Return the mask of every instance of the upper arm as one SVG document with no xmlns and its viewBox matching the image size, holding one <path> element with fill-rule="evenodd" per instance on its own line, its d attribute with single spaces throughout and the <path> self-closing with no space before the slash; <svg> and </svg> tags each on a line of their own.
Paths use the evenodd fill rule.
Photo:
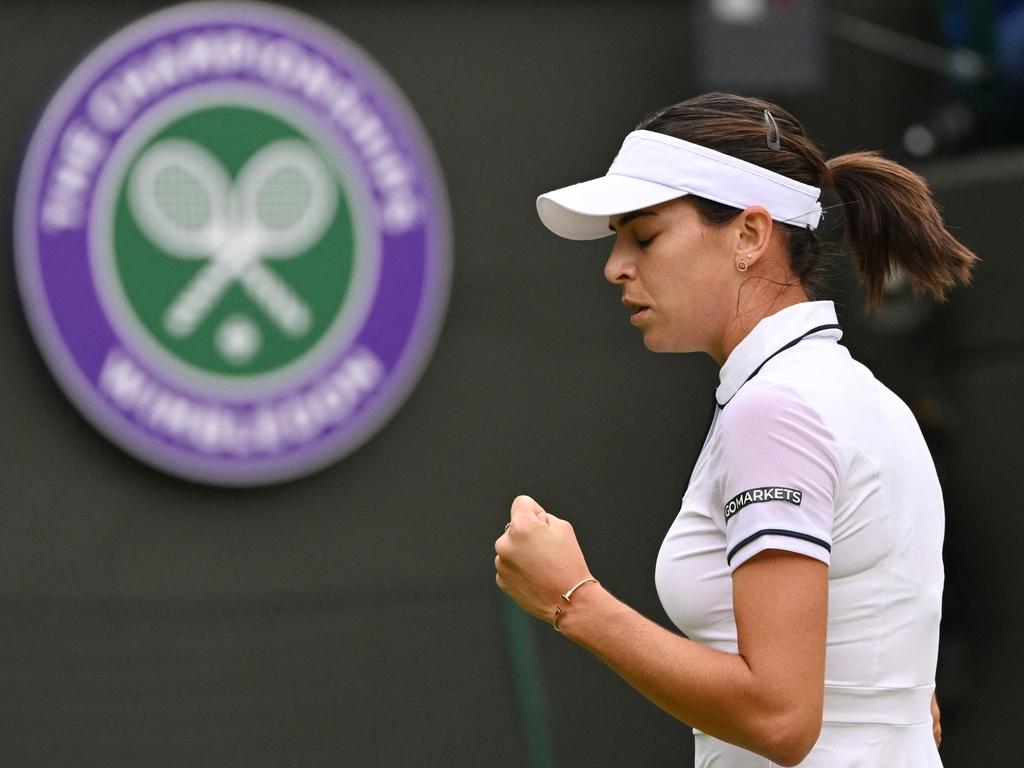
<svg viewBox="0 0 1024 768">
<path fill-rule="evenodd" d="M 723 412 L 720 439 L 720 508 L 714 511 L 725 530 L 727 564 L 734 571 L 748 559 L 766 550 L 785 550 L 815 558 L 829 565 L 837 495 L 843 463 L 842 453 L 836 440 L 816 410 L 791 389 L 769 384 L 745 388 Z"/>
<path fill-rule="evenodd" d="M 817 739 L 822 717 L 828 601 L 828 569 L 824 562 L 800 554 L 778 550 L 765 550 L 744 563 L 733 573 L 733 600 L 738 636 L 738 652 L 748 665 L 757 684 L 757 690 L 765 696 L 765 731 L 788 743 L 785 749 L 810 749 Z"/>
</svg>

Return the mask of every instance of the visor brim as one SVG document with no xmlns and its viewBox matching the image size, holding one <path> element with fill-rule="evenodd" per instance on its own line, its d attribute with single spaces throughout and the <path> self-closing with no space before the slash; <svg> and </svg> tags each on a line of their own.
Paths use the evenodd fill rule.
<svg viewBox="0 0 1024 768">
<path fill-rule="evenodd" d="M 545 193 L 537 198 L 537 211 L 542 222 L 550 231 L 563 238 L 574 240 L 593 240 L 614 234 L 609 227 L 609 218 L 663 203 L 687 195 L 685 191 L 644 180 L 621 175 L 608 175 Z"/>
</svg>

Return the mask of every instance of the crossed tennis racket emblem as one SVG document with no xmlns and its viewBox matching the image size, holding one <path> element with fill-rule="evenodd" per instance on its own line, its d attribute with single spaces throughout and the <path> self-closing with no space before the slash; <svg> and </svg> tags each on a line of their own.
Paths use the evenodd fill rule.
<svg viewBox="0 0 1024 768">
<path fill-rule="evenodd" d="M 281 331 L 295 338 L 305 335 L 311 327 L 311 309 L 286 281 L 264 264 L 264 260 L 290 260 L 308 251 L 323 236 L 337 209 L 337 189 L 321 158 L 304 141 L 285 139 L 269 144 L 251 156 L 233 181 L 219 160 L 195 142 L 171 138 L 153 145 L 137 162 L 128 184 L 129 209 L 148 238 L 168 254 L 178 259 L 199 259 L 207 262 L 173 299 L 162 317 L 165 330 L 174 337 L 188 338 L 214 309 L 230 287 L 237 283 Z"/>
</svg>

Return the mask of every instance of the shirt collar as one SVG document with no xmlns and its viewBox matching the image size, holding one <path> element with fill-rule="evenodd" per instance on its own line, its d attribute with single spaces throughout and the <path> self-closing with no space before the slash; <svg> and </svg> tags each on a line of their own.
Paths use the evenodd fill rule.
<svg viewBox="0 0 1024 768">
<path fill-rule="evenodd" d="M 843 336 L 838 323 L 833 301 L 799 302 L 762 319 L 734 349 L 720 370 L 716 399 L 719 407 L 724 407 L 743 385 L 753 377 L 767 360 L 808 336 L 838 340 Z"/>
</svg>

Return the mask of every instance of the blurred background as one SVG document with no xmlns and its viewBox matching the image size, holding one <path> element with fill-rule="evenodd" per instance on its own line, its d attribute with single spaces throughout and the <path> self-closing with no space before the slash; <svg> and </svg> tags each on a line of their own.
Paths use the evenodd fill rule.
<svg viewBox="0 0 1024 768">
<path fill-rule="evenodd" d="M 0 540 L 0 766 L 683 766 L 693 761 L 690 732 L 648 703 L 583 651 L 511 609 L 493 585 L 492 548 L 514 496 L 525 491 L 575 525 L 593 572 L 619 597 L 666 625 L 653 585 L 653 563 L 700 440 L 716 369 L 708 358 L 650 355 L 600 272 L 609 244 L 557 241 L 535 219 L 536 194 L 604 172 L 624 136 L 649 111 L 706 90 L 725 89 L 774 98 L 797 115 L 828 156 L 875 148 L 914 167 L 929 179 L 951 229 L 982 257 L 972 289 L 956 291 L 944 306 L 914 301 L 896 279 L 884 311 L 868 315 L 847 263 L 835 264 L 833 286 L 848 346 L 914 408 L 934 452 L 947 500 L 946 589 L 938 677 L 946 766 L 1014 765 L 1024 612 L 1014 551 L 1022 533 L 1019 435 L 1024 427 L 1024 326 L 1017 295 L 1024 273 L 1017 236 L 1024 189 L 1024 2 L 957 0 L 716 0 L 661 2 L 287 2 L 338 28 L 378 60 L 408 96 L 434 142 L 453 205 L 455 264 L 447 323 L 422 380 L 397 415 L 360 451 L 310 477 L 258 490 L 229 490 L 173 479 L 132 459 L 90 427 L 58 389 L 28 331 L 13 271 L 10 214 L 21 158 L 38 116 L 54 88 L 91 49 L 119 28 L 166 3 L 8 0 L 0 9 L 0 47 L 6 51 L 5 108 L 0 112 L 5 250 L 0 330 L 3 357 Z"/>
</svg>

